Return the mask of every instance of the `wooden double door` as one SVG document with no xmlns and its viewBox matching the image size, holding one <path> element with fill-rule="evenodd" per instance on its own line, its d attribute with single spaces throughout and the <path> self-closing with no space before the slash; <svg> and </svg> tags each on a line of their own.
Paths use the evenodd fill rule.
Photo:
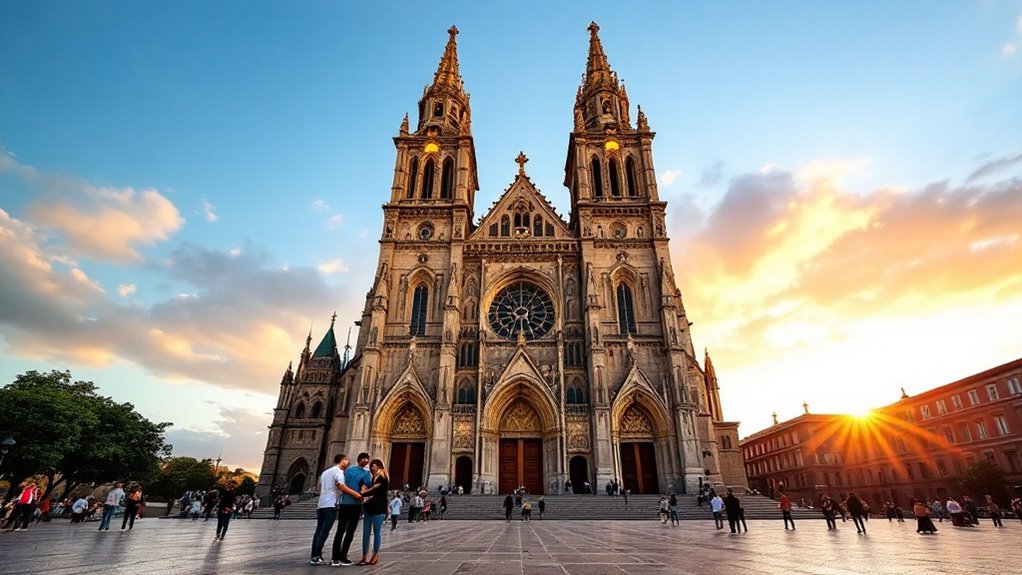
<svg viewBox="0 0 1022 575">
<path fill-rule="evenodd" d="M 424 452 L 425 444 L 421 442 L 414 442 L 410 443 L 392 443 L 389 471 L 392 488 L 398 489 L 406 485 L 415 490 L 423 485 Z"/>
<path fill-rule="evenodd" d="M 622 483 L 624 488 L 628 489 L 634 494 L 654 494 L 659 492 L 655 450 L 653 442 L 630 442 L 620 444 L 620 457 L 622 472 Z"/>
<path fill-rule="evenodd" d="M 524 486 L 530 494 L 539 494 L 544 492 L 543 483 L 543 447 L 541 439 L 517 438 L 519 439 L 501 439 L 499 445 L 499 493 L 504 494 L 511 493 L 520 486 Z"/>
</svg>

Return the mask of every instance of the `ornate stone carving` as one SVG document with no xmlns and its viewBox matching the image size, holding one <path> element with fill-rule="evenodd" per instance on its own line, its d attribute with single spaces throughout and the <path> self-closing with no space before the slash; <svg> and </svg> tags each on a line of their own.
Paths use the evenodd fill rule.
<svg viewBox="0 0 1022 575">
<path fill-rule="evenodd" d="M 474 446 L 473 429 L 473 421 L 469 418 L 459 418 L 455 419 L 454 426 L 452 448 L 456 450 L 461 449 L 471 450 Z"/>
<path fill-rule="evenodd" d="M 620 425 L 620 435 L 630 437 L 652 438 L 654 434 L 652 423 L 647 415 L 640 409 L 633 406 L 628 408 L 622 417 Z"/>
<path fill-rule="evenodd" d="M 417 437 L 425 436 L 426 432 L 423 420 L 419 412 L 410 406 L 405 406 L 395 419 L 395 423 L 392 432 L 392 436 Z"/>
<path fill-rule="evenodd" d="M 572 418 L 567 421 L 567 439 L 568 449 L 581 451 L 588 450 L 590 445 L 588 422 L 585 418 Z"/>
<path fill-rule="evenodd" d="M 506 413 L 501 421 L 500 428 L 501 432 L 541 432 L 541 427 L 539 418 L 534 409 L 526 402 L 518 399 Z"/>
</svg>

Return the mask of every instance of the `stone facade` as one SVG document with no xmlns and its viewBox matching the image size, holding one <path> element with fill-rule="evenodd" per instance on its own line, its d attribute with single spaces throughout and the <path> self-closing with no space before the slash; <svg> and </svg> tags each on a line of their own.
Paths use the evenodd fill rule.
<svg viewBox="0 0 1022 575">
<path fill-rule="evenodd" d="M 473 208 L 478 185 L 469 100 L 458 67 L 454 27 L 432 83 L 424 89 L 414 127 L 406 116 L 395 139 L 396 157 L 391 196 L 384 206 L 378 268 L 362 314 L 354 355 L 348 363 L 339 356 L 332 327 L 314 353 L 308 340 L 297 370 L 285 372 L 269 436 L 260 482 L 263 493 L 275 485 L 295 491 L 309 489 L 334 453 L 368 451 L 389 465 L 392 481 L 430 486 L 456 484 L 473 493 L 502 491 L 523 484 L 533 492 L 560 492 L 569 478 L 577 489 L 587 482 L 599 489 L 615 478 L 634 492 L 693 492 L 704 482 L 745 485 L 735 423 L 722 420 L 719 395 L 708 355 L 705 371 L 695 358 L 687 316 L 673 274 L 664 220 L 666 203 L 659 199 L 652 155 L 653 134 L 640 107 L 633 125 L 626 90 L 610 67 L 593 23 L 586 74 L 576 96 L 573 131 L 569 136 L 564 184 L 571 195 L 571 214 L 566 222 L 527 177 L 527 156 L 519 153 L 517 174 L 498 201 L 477 221 Z"/>
</svg>

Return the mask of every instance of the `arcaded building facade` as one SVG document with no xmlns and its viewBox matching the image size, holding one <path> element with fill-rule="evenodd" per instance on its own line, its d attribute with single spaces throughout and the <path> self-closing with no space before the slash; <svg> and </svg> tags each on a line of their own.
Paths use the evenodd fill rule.
<svg viewBox="0 0 1022 575">
<path fill-rule="evenodd" d="M 392 482 L 417 486 L 460 485 L 469 493 L 503 493 L 523 484 L 532 493 L 560 493 L 569 477 L 577 490 L 588 480 L 598 490 L 615 478 L 634 493 L 693 492 L 703 483 L 745 485 L 736 423 L 723 421 L 717 382 L 707 355 L 701 367 L 693 348 L 688 319 L 673 273 L 665 222 L 666 203 L 659 199 L 652 155 L 653 132 L 640 108 L 633 119 L 627 92 L 608 63 L 595 24 L 590 25 L 587 70 L 574 102 L 574 130 L 568 136 L 564 181 L 572 210 L 565 221 L 528 177 L 525 153 L 510 164 L 511 183 L 486 214 L 475 213 L 475 195 L 479 189 L 469 100 L 459 70 L 454 27 L 432 82 L 422 93 L 414 123 L 406 116 L 395 139 L 396 155 L 392 186 L 384 207 L 378 266 L 366 299 L 351 360 L 339 355 L 333 325 L 314 351 L 309 338 L 296 369 L 286 369 L 271 426 L 259 485 L 264 494 L 275 485 L 293 492 L 314 488 L 316 477 L 336 453 L 368 451 L 388 464 Z"/>
</svg>

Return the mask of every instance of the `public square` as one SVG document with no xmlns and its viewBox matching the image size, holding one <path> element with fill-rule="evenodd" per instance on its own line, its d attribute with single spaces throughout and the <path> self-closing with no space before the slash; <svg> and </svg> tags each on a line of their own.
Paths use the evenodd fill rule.
<svg viewBox="0 0 1022 575">
<path fill-rule="evenodd" d="M 945 522 L 934 536 L 916 535 L 913 520 L 900 524 L 874 519 L 867 524 L 868 536 L 856 535 L 851 523 L 839 523 L 838 532 L 827 532 L 823 520 L 800 520 L 795 531 L 785 531 L 780 521 L 750 521 L 750 533 L 735 535 L 714 529 L 712 521 L 688 520 L 676 528 L 653 521 L 512 521 L 435 521 L 410 525 L 403 522 L 395 532 L 386 532 L 379 564 L 374 567 L 347 567 L 346 572 L 405 573 L 432 575 L 483 573 L 490 575 L 562 574 L 581 575 L 671 573 L 704 575 L 721 574 L 733 575 L 786 573 L 900 575 L 941 573 L 966 575 L 1010 570 L 1021 561 L 1022 524 L 1015 519 L 997 530 L 986 519 L 979 528 L 953 528 Z M 314 522 L 305 520 L 235 520 L 224 543 L 213 543 L 214 522 L 147 518 L 137 523 L 133 532 L 97 532 L 95 522 L 72 526 L 64 522 L 36 525 L 25 532 L 0 534 L 0 573 L 14 575 L 69 575 L 95 573 L 137 575 L 324 573 L 332 567 L 306 565 Z M 357 561 L 362 530 L 357 531 L 351 557 Z"/>
</svg>

